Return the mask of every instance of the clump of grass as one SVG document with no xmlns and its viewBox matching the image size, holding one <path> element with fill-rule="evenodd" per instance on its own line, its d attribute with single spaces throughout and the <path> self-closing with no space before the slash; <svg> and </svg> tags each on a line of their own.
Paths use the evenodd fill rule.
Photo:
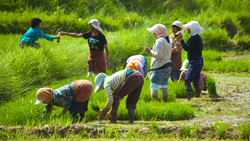
<svg viewBox="0 0 250 141">
<path fill-rule="evenodd" d="M 191 127 L 189 126 L 187 126 L 184 124 L 179 134 L 180 134 L 180 136 L 185 138 L 186 137 L 190 137 L 191 135 Z"/>
<path fill-rule="evenodd" d="M 225 139 L 225 135 L 229 134 L 227 133 L 229 132 L 225 132 L 230 128 L 230 124 L 228 122 L 228 124 L 217 122 L 216 122 L 214 126 L 215 126 L 215 129 L 217 133 L 218 138 L 221 139 Z"/>
<path fill-rule="evenodd" d="M 248 140 L 250 140 L 250 129 L 249 131 L 250 127 L 250 124 L 246 122 L 242 123 L 237 127 L 239 131 L 240 130 L 242 133 L 242 138 Z"/>
<path fill-rule="evenodd" d="M 218 96 L 216 89 L 216 84 L 214 78 L 212 76 L 208 75 L 208 78 L 206 84 L 208 90 L 208 94 L 213 97 L 216 96 Z"/>
</svg>

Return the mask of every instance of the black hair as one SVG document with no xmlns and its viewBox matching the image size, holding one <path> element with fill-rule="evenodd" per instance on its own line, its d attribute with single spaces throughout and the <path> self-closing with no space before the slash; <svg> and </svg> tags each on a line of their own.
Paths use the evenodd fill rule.
<svg viewBox="0 0 250 141">
<path fill-rule="evenodd" d="M 172 25 L 172 27 L 176 27 L 179 32 L 181 29 L 181 28 L 175 25 Z"/>
<path fill-rule="evenodd" d="M 164 38 L 166 39 L 168 43 L 170 43 L 169 39 L 168 35 L 167 37 Z"/>
<path fill-rule="evenodd" d="M 38 26 L 40 26 L 38 25 L 42 22 L 41 19 L 37 18 L 32 18 L 31 23 L 31 27 L 34 28 Z"/>
</svg>

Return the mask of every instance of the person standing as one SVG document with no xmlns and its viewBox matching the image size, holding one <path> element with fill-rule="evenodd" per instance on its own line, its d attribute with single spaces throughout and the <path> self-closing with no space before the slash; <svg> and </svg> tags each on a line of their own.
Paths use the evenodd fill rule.
<svg viewBox="0 0 250 141">
<path fill-rule="evenodd" d="M 40 46 L 40 44 L 35 42 L 38 41 L 36 40 L 43 38 L 47 40 L 52 41 L 55 39 L 60 39 L 60 36 L 55 36 L 55 37 L 47 35 L 42 32 L 40 28 L 41 28 L 41 23 L 42 23 L 41 19 L 37 18 L 32 18 L 31 22 L 31 26 L 27 31 L 20 39 L 19 45 L 22 49 L 25 46 L 29 46 L 37 48 L 41 47 Z"/>
<path fill-rule="evenodd" d="M 151 68 L 150 77 L 151 85 L 150 83 L 151 94 L 151 98 L 153 99 L 157 99 L 158 97 L 158 90 L 159 86 L 162 92 L 162 97 L 163 101 L 167 102 L 168 96 L 168 88 L 167 90 L 168 81 L 171 71 L 172 64 L 171 62 L 172 44 L 170 40 L 169 41 L 168 33 L 164 25 L 160 24 L 155 24 L 152 28 L 148 28 L 147 30 L 155 35 L 156 39 L 155 43 L 152 50 L 149 48 L 145 46 L 145 51 L 149 53 L 152 58 L 151 61 Z"/>
<path fill-rule="evenodd" d="M 140 94 L 144 83 L 144 79 L 142 75 L 139 71 L 136 70 L 139 63 L 138 60 L 136 63 L 132 62 L 128 64 L 128 68 L 117 72 L 110 76 L 107 76 L 107 75 L 103 73 L 99 73 L 95 78 L 95 85 L 96 83 L 95 93 L 99 92 L 100 90 L 105 89 L 107 96 L 108 101 L 107 102 L 105 107 L 99 111 L 98 110 L 99 120 L 103 120 L 104 119 L 111 114 L 111 123 L 115 123 L 117 122 L 116 118 L 119 105 L 121 99 L 127 95 L 128 95 L 126 101 L 126 109 L 128 110 L 129 118 L 129 123 L 132 124 L 134 123 L 134 110 L 136 109 L 136 105 L 139 99 Z M 111 105 L 113 107 L 112 108 L 111 112 L 107 114 L 107 113 L 110 109 Z"/>
<path fill-rule="evenodd" d="M 36 96 L 37 100 L 35 104 L 36 105 L 42 103 L 46 103 L 45 109 L 43 112 L 43 117 L 48 113 L 50 113 L 53 109 L 53 105 L 55 105 L 61 107 L 65 107 L 64 109 L 60 115 L 63 115 L 69 110 L 75 119 L 78 113 L 80 113 L 80 117 L 81 117 L 79 122 L 81 122 L 83 118 L 85 113 L 88 109 L 88 102 L 93 90 L 93 86 L 91 82 L 87 80 L 76 80 L 64 86 L 54 90 L 49 88 L 41 88 L 37 91 Z"/>
<path fill-rule="evenodd" d="M 107 44 L 106 37 L 100 32 L 103 32 L 103 30 L 101 29 L 99 21 L 95 19 L 92 19 L 92 20 L 88 22 L 90 32 L 88 32 L 81 34 L 64 32 L 62 31 L 58 33 L 61 35 L 67 35 L 73 37 L 80 38 L 78 37 L 83 37 L 84 39 L 88 39 L 89 49 L 90 47 L 90 53 L 88 59 L 88 73 L 87 75 L 88 77 L 97 73 L 102 73 L 100 72 L 106 73 L 106 63 L 108 68 L 109 66 L 110 68 L 110 63 L 109 50 Z M 105 63 L 104 47 L 106 52 L 107 61 Z"/>
<path fill-rule="evenodd" d="M 195 97 L 200 97 L 201 90 L 199 84 L 200 74 L 203 67 L 203 60 L 202 55 L 203 45 L 202 40 L 199 34 L 203 32 L 203 27 L 202 29 L 197 21 L 192 21 L 182 26 L 185 30 L 187 30 L 190 36 L 191 36 L 187 42 L 187 45 L 184 41 L 180 32 L 177 33 L 177 36 L 182 39 L 181 42 L 182 46 L 187 53 L 189 64 L 190 64 L 188 68 L 186 76 L 184 80 L 185 87 L 186 87 L 188 101 L 189 100 L 192 98 L 192 93 L 193 93 L 191 85 L 191 83 L 192 81 L 195 89 Z"/>
<path fill-rule="evenodd" d="M 178 79 L 180 75 L 180 70 L 182 63 L 182 59 L 181 55 L 182 51 L 182 46 L 180 42 L 181 40 L 180 38 L 175 36 L 177 32 L 181 32 L 182 28 L 182 24 L 180 21 L 176 21 L 172 23 L 172 29 L 171 27 L 173 34 L 170 35 L 169 38 L 171 41 L 173 45 L 172 48 L 171 61 L 173 65 L 172 68 L 171 73 L 170 77 L 171 75 L 171 80 L 174 81 L 174 80 L 178 80 Z"/>
</svg>

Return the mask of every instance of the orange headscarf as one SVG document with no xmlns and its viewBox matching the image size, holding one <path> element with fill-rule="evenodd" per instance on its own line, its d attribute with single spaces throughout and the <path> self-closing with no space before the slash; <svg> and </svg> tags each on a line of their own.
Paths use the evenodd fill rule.
<svg viewBox="0 0 250 141">
<path fill-rule="evenodd" d="M 137 70 L 138 64 L 139 66 L 139 61 L 133 61 L 135 62 L 130 62 L 126 65 L 126 69 L 132 69 Z"/>
<path fill-rule="evenodd" d="M 37 91 L 36 96 L 36 98 L 43 101 L 44 102 L 48 104 L 51 104 L 52 105 L 51 109 L 53 110 L 53 93 L 52 95 L 53 90 L 49 88 L 41 88 Z"/>
</svg>

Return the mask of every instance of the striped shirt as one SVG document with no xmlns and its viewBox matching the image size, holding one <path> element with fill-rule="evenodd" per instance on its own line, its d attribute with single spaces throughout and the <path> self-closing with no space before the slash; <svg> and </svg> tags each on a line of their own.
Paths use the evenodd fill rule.
<svg viewBox="0 0 250 141">
<path fill-rule="evenodd" d="M 108 100 L 105 107 L 104 106 L 103 111 L 104 109 L 108 111 L 112 105 L 113 103 L 113 96 L 112 91 L 114 91 L 125 81 L 126 75 L 127 70 L 125 69 L 126 70 L 122 70 L 117 72 L 110 76 L 106 78 L 104 84 L 104 88 L 106 92 L 107 96 L 107 100 Z"/>
</svg>

